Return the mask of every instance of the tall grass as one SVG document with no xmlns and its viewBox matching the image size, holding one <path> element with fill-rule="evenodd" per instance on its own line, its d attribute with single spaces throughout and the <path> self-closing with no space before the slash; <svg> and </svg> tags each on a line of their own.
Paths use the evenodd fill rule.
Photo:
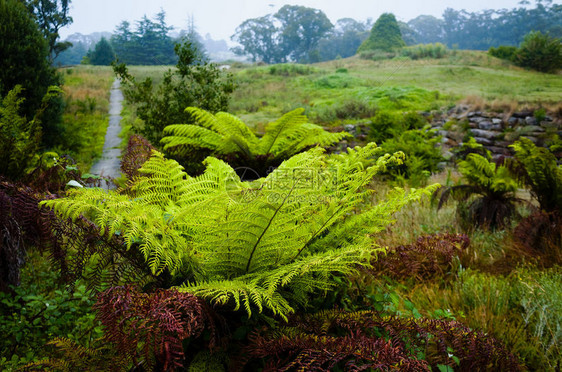
<svg viewBox="0 0 562 372">
<path fill-rule="evenodd" d="M 60 69 L 64 79 L 63 89 L 66 106 L 63 116 L 64 134 L 64 144 L 54 149 L 59 155 L 66 154 L 75 160 L 80 168 L 87 171 L 96 159 L 102 155 L 105 136 L 108 124 L 108 116 L 110 88 L 114 80 L 112 70 L 108 67 L 76 66 L 76 67 Z"/>
</svg>

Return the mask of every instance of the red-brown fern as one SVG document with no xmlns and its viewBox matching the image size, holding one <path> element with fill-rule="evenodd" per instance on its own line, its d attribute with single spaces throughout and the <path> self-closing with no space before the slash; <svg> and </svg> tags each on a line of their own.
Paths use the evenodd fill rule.
<svg viewBox="0 0 562 372">
<path fill-rule="evenodd" d="M 452 268 L 454 256 L 461 258 L 470 243 L 469 239 L 466 235 L 445 233 L 433 235 L 422 236 L 413 244 L 391 248 L 388 251 L 386 255 L 379 256 L 376 261 L 372 262 L 374 272 L 378 275 L 387 275 L 398 279 L 414 278 L 420 280 L 445 276 Z"/>
<path fill-rule="evenodd" d="M 98 294 L 98 301 L 94 307 L 97 312 L 97 317 L 105 327 L 105 339 L 115 345 L 118 352 L 124 359 L 128 359 L 137 365 L 142 361 L 150 366 L 157 365 L 164 370 L 172 370 L 183 365 L 185 358 L 182 342 L 188 338 L 198 338 L 207 328 L 211 333 L 211 340 L 208 346 L 212 348 L 215 344 L 215 328 L 211 311 L 204 302 L 191 294 L 179 292 L 175 290 L 159 290 L 152 293 L 143 293 L 136 290 L 131 286 L 124 287 L 114 287 Z"/>
<path fill-rule="evenodd" d="M 455 371 L 492 370 L 513 371 L 521 370 L 519 363 L 498 341 L 480 332 L 474 331 L 455 321 L 420 319 L 407 319 L 392 317 L 382 317 L 379 313 L 371 311 L 350 313 L 339 311 L 328 311 L 315 314 L 294 317 L 287 326 L 276 332 L 267 331 L 255 332 L 245 350 L 245 356 L 241 360 L 241 366 L 259 365 L 259 360 L 265 360 L 266 370 L 306 370 L 327 371 L 337 366 L 347 371 L 355 371 L 368 369 L 425 371 L 440 364 L 452 366 Z M 458 365 L 449 354 L 454 355 L 459 361 Z"/>
<path fill-rule="evenodd" d="M 143 137 L 135 134 L 130 137 L 128 142 L 127 149 L 121 160 L 121 171 L 126 175 L 128 179 L 132 179 L 138 175 L 138 169 L 150 158 L 152 150 L 156 149 L 150 144 L 150 142 Z"/>
</svg>

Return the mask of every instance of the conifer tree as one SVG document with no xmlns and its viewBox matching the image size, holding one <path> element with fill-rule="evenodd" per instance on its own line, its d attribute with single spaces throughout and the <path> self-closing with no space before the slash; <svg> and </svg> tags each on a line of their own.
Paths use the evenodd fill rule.
<svg viewBox="0 0 562 372">
<path fill-rule="evenodd" d="M 390 13 L 384 13 L 379 18 L 373 27 L 369 36 L 361 45 L 358 50 L 358 52 L 362 52 L 372 50 L 381 50 L 386 52 L 390 52 L 394 50 L 405 46 L 405 43 L 402 37 L 399 26 L 394 15 Z"/>
</svg>

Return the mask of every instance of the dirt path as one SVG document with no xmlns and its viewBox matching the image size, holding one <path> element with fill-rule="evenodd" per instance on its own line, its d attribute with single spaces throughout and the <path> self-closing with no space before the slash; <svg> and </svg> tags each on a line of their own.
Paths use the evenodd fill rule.
<svg viewBox="0 0 562 372">
<path fill-rule="evenodd" d="M 90 173 L 97 175 L 106 176 L 114 178 L 120 177 L 120 161 L 119 157 L 121 154 L 119 147 L 121 142 L 119 135 L 121 131 L 121 127 L 120 123 L 121 119 L 120 115 L 122 108 L 123 95 L 120 89 L 120 81 L 116 79 L 111 88 L 109 111 L 109 125 L 106 133 L 104 146 L 102 156 L 100 160 L 91 167 Z"/>
</svg>

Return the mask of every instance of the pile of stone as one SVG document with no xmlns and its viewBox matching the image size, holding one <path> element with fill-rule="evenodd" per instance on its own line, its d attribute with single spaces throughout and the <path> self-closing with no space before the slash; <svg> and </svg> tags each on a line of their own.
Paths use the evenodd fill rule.
<svg viewBox="0 0 562 372">
<path fill-rule="evenodd" d="M 443 142 L 445 146 L 452 147 L 458 146 L 466 136 L 467 132 L 474 137 L 476 141 L 489 150 L 495 157 L 512 155 L 512 151 L 509 146 L 520 137 L 527 137 L 538 146 L 543 146 L 555 134 L 562 136 L 562 118 L 556 118 L 546 115 L 539 122 L 532 111 L 522 111 L 509 114 L 480 111 L 471 111 L 467 105 L 460 105 L 448 111 L 445 115 L 437 116 L 432 122 L 432 127 L 438 130 L 439 134 L 443 136 Z"/>
</svg>

